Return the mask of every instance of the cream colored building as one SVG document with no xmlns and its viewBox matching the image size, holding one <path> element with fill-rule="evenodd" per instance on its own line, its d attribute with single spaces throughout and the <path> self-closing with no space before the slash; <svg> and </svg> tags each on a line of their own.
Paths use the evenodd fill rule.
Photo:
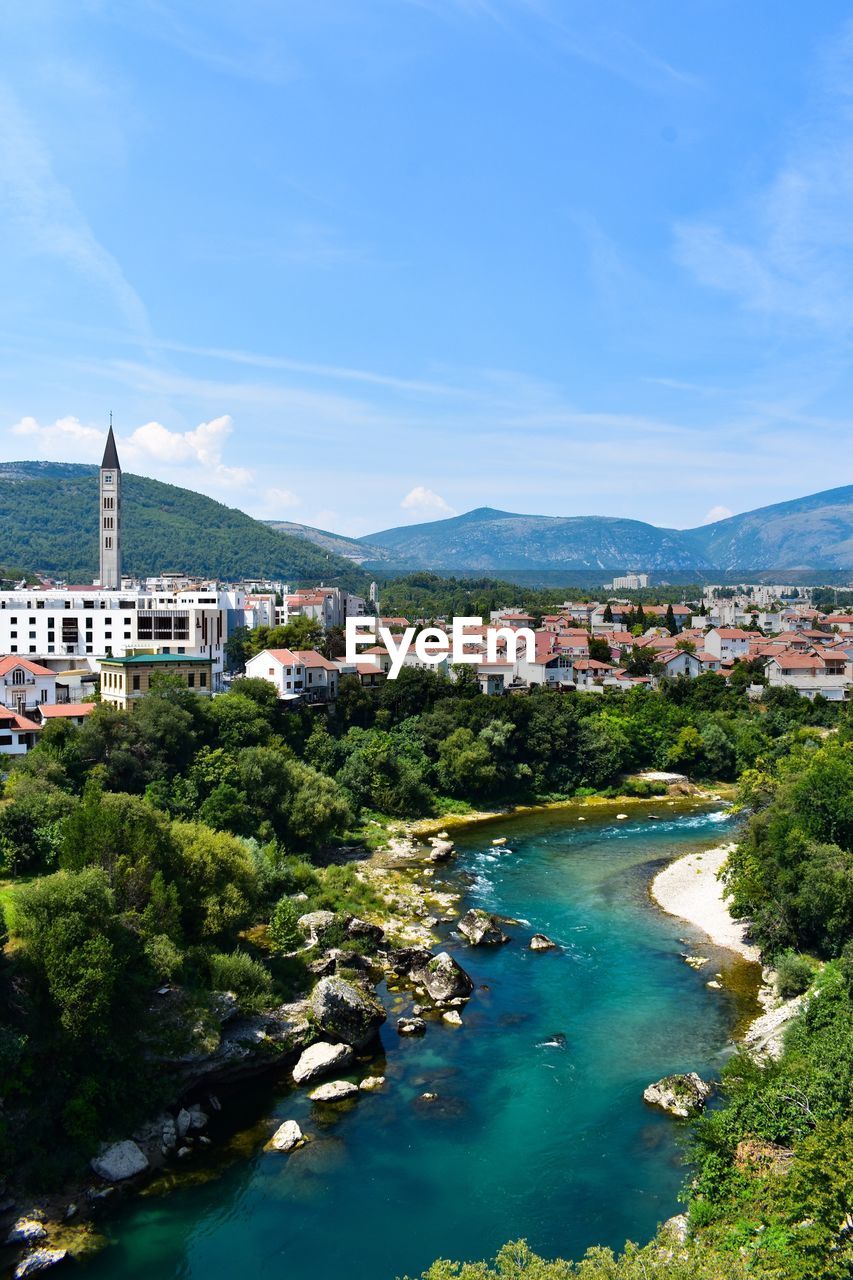
<svg viewBox="0 0 853 1280">
<path fill-rule="evenodd" d="M 138 653 L 130 656 L 105 658 L 101 662 L 101 700 L 124 710 L 132 709 L 133 705 L 148 693 L 156 676 L 161 675 L 178 678 L 187 689 L 202 696 L 211 696 L 213 679 L 211 659 L 186 655 L 158 653 Z"/>
</svg>

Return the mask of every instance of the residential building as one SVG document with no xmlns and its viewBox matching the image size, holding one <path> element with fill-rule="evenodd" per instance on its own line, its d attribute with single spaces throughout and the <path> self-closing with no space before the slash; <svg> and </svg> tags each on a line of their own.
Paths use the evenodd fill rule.
<svg viewBox="0 0 853 1280">
<path fill-rule="evenodd" d="M 24 658 L 12 655 L 0 658 L 0 705 L 26 716 L 41 704 L 56 703 L 56 675 L 49 668 Z"/>
<path fill-rule="evenodd" d="M 284 701 L 303 700 L 310 703 L 329 703 L 334 701 L 337 695 L 340 673 L 338 665 L 313 650 L 293 651 L 286 649 L 272 649 L 263 651 L 248 661 L 246 665 L 246 677 L 267 680 L 276 687 L 279 698 Z"/>
<path fill-rule="evenodd" d="M 614 578 L 610 587 L 614 590 L 637 590 L 647 588 L 649 584 L 649 575 L 645 573 L 629 573 L 623 576 Z"/>
<path fill-rule="evenodd" d="M 102 701 L 128 711 L 149 691 L 156 676 L 163 675 L 178 679 L 184 687 L 201 696 L 211 696 L 213 689 L 213 669 L 211 657 L 162 652 L 122 656 L 112 656 L 102 659 L 100 664 Z"/>
<path fill-rule="evenodd" d="M 41 727 L 39 723 L 5 706 L 0 708 L 0 755 L 23 755 L 35 745 Z"/>
<path fill-rule="evenodd" d="M 729 660 L 743 658 L 748 655 L 750 636 L 747 632 L 739 628 L 731 627 L 713 627 L 705 637 L 705 649 L 716 656 L 723 660 Z"/>
</svg>

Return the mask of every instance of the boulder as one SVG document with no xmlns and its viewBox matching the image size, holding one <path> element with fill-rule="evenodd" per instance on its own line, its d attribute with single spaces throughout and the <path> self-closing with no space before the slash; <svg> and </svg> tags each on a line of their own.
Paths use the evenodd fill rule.
<svg viewBox="0 0 853 1280">
<path fill-rule="evenodd" d="M 689 1233 L 689 1222 L 686 1214 L 678 1214 L 666 1220 L 662 1225 L 661 1231 L 671 1237 L 679 1244 L 685 1244 Z"/>
<path fill-rule="evenodd" d="M 714 1093 L 714 1085 L 702 1080 L 696 1072 L 668 1076 L 648 1086 L 643 1093 L 644 1100 L 648 1103 L 659 1107 L 676 1116 L 684 1118 L 695 1114 L 703 1109 L 707 1100 Z"/>
<path fill-rule="evenodd" d="M 385 958 L 389 968 L 396 974 L 409 976 L 427 966 L 432 958 L 432 953 L 425 947 L 406 947 L 387 952 Z"/>
<path fill-rule="evenodd" d="M 63 1248 L 56 1249 L 52 1248 L 34 1250 L 18 1263 L 14 1271 L 15 1280 L 21 1280 L 25 1277 L 37 1274 L 63 1261 L 68 1255 L 68 1251 Z"/>
<path fill-rule="evenodd" d="M 131 1140 L 125 1140 L 106 1147 L 91 1162 L 91 1166 L 95 1173 L 108 1182 L 122 1181 L 145 1172 L 149 1166 L 148 1159 L 137 1143 Z"/>
<path fill-rule="evenodd" d="M 384 933 L 381 927 L 358 917 L 352 917 L 347 924 L 347 933 L 350 937 L 377 945 L 381 944 L 384 939 Z"/>
<path fill-rule="evenodd" d="M 35 1242 L 46 1238 L 47 1233 L 42 1223 L 33 1217 L 21 1217 L 14 1223 L 5 1237 L 6 1245 Z"/>
<path fill-rule="evenodd" d="M 453 1026 L 463 1026 L 463 1021 L 459 1012 L 455 1009 L 451 1009 L 451 1010 L 444 1012 L 442 1016 L 444 1022 Z"/>
<path fill-rule="evenodd" d="M 429 856 L 430 862 L 443 862 L 449 859 L 455 851 L 453 842 L 447 838 L 432 837 L 430 840 L 431 850 Z"/>
<path fill-rule="evenodd" d="M 557 944 L 552 941 L 548 936 L 541 933 L 536 933 L 531 938 L 529 944 L 529 949 L 533 951 L 542 951 L 556 949 Z"/>
<path fill-rule="evenodd" d="M 184 1139 L 191 1129 L 192 1117 L 188 1109 L 182 1107 L 179 1111 L 175 1121 L 176 1136 L 181 1139 Z"/>
<path fill-rule="evenodd" d="M 336 1071 L 344 1069 L 349 1066 L 353 1056 L 352 1048 L 344 1043 L 332 1044 L 320 1041 L 303 1051 L 292 1072 L 294 1081 L 298 1084 L 304 1084 Z"/>
<path fill-rule="evenodd" d="M 460 965 L 446 952 L 440 952 L 438 955 L 431 957 L 423 968 L 414 972 L 412 976 L 425 988 L 432 1000 L 440 1002 L 446 1002 L 458 997 L 469 997 L 473 989 L 473 983 L 470 977 Z"/>
<path fill-rule="evenodd" d="M 471 945 L 499 945 L 509 941 L 508 936 L 503 933 L 497 917 L 479 908 L 472 908 L 460 919 L 457 926 L 459 931 Z"/>
<path fill-rule="evenodd" d="M 380 1090 L 385 1087 L 386 1081 L 385 1076 L 380 1075 L 378 1076 L 371 1076 L 367 1077 L 360 1082 L 359 1087 L 360 1091 L 365 1092 L 372 1092 Z"/>
<path fill-rule="evenodd" d="M 311 998 L 311 1007 L 316 1027 L 332 1041 L 343 1042 L 358 1049 L 368 1045 L 386 1018 L 385 1009 L 372 992 L 356 986 L 339 977 L 325 977 L 316 985 Z"/>
<path fill-rule="evenodd" d="M 420 1017 L 415 1016 L 411 1017 L 401 1017 L 397 1023 L 397 1030 L 399 1035 L 406 1036 L 423 1035 L 426 1030 L 426 1022 Z"/>
<path fill-rule="evenodd" d="M 298 918 L 297 927 L 306 939 L 309 945 L 317 945 L 322 943 L 324 937 L 337 921 L 337 916 L 333 911 L 320 910 L 308 913 Z"/>
<path fill-rule="evenodd" d="M 319 1086 L 310 1092 L 309 1096 L 312 1101 L 327 1103 L 342 1101 L 356 1096 L 359 1092 L 359 1087 L 349 1081 L 337 1080 Z"/>
<path fill-rule="evenodd" d="M 304 1137 L 298 1124 L 292 1120 L 287 1120 L 281 1124 L 272 1136 L 265 1149 L 286 1153 L 293 1150 L 304 1142 Z"/>
</svg>

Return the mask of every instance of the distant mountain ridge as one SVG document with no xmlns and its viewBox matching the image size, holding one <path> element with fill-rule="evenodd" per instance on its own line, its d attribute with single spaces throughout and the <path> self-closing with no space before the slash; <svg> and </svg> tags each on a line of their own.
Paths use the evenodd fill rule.
<svg viewBox="0 0 853 1280">
<path fill-rule="evenodd" d="M 693 529 L 678 530 L 627 519 L 594 516 L 560 517 L 518 514 L 486 507 L 443 520 L 382 530 L 358 540 L 362 546 L 380 547 L 399 564 L 415 568 L 488 571 L 561 568 L 610 572 L 631 569 L 662 572 L 689 569 L 701 570 L 853 568 L 853 484 L 762 508 Z"/>
<path fill-rule="evenodd" d="M 196 492 L 125 472 L 123 476 L 123 569 L 130 575 L 147 576 L 169 571 L 235 580 L 260 576 L 288 582 L 335 583 L 357 590 L 363 586 L 363 576 L 352 561 L 302 539 L 279 532 L 248 515 Z M 98 467 L 88 465 L 45 462 L 0 462 L 0 565 L 83 582 L 91 581 L 98 568 Z"/>
</svg>

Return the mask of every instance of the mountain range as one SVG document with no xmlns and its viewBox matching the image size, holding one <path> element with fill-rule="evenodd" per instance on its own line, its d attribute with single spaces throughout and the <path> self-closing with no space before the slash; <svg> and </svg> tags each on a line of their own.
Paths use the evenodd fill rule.
<svg viewBox="0 0 853 1280">
<path fill-rule="evenodd" d="M 123 562 L 126 573 L 145 576 L 169 570 L 230 579 L 265 577 L 296 583 L 325 581 L 363 592 L 369 572 L 427 569 L 459 575 L 541 570 L 610 574 L 628 570 L 669 573 L 763 570 L 843 570 L 853 568 L 853 485 L 761 508 L 693 529 L 677 530 L 619 517 L 522 515 L 486 507 L 446 519 L 384 530 L 356 539 L 289 521 L 261 521 L 196 492 L 127 473 L 123 477 Z M 87 465 L 40 462 L 0 463 L 0 563 L 6 568 L 90 581 L 97 571 L 97 467 Z"/>
<path fill-rule="evenodd" d="M 447 519 L 383 530 L 358 539 L 345 539 L 298 525 L 275 525 L 324 545 L 321 539 L 332 539 L 335 551 L 370 568 L 429 568 L 434 570 L 492 572 L 514 569 L 563 569 L 610 572 L 634 569 L 660 573 L 685 570 L 724 571 L 779 569 L 853 569 L 853 485 L 753 510 L 696 528 L 679 530 L 618 517 L 582 516 L 557 517 L 514 513 L 484 507 Z"/>
</svg>

